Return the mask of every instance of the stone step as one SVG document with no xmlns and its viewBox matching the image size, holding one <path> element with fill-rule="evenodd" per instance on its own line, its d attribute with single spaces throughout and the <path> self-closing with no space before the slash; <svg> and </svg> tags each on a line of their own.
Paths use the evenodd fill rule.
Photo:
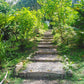
<svg viewBox="0 0 84 84">
<path fill-rule="evenodd" d="M 41 39 L 40 42 L 52 42 L 54 40 L 52 39 Z"/>
<path fill-rule="evenodd" d="M 42 45 L 49 45 L 54 43 L 51 42 L 40 42 L 37 44 Z"/>
<path fill-rule="evenodd" d="M 73 84 L 73 82 L 71 80 L 61 79 L 50 80 L 42 79 L 32 79 L 34 80 L 30 79 L 25 79 L 22 84 Z M 12 84 L 11 82 L 10 84 Z"/>
<path fill-rule="evenodd" d="M 19 72 L 18 75 L 19 77 L 28 78 L 35 78 L 33 79 L 40 78 L 50 78 L 48 79 L 53 78 L 63 78 L 67 75 L 64 69 L 63 68 L 64 65 L 60 62 L 36 62 L 28 64 L 27 63 L 27 67 L 26 70 Z M 69 75 L 68 73 L 68 76 L 72 76 L 71 72 Z"/>
<path fill-rule="evenodd" d="M 50 54 L 52 55 L 53 54 L 57 54 L 57 53 L 56 49 L 40 49 L 34 53 L 37 54 L 42 55 L 40 54 L 44 55 L 43 54 L 45 55 Z"/>
<path fill-rule="evenodd" d="M 31 58 L 30 61 L 37 62 L 62 62 L 62 60 L 58 59 L 48 59 L 50 58 L 46 59 L 39 59 Z"/>
<path fill-rule="evenodd" d="M 52 34 L 51 30 L 50 32 L 45 32 L 44 35 L 52 35 Z"/>
<path fill-rule="evenodd" d="M 55 48 L 51 49 L 38 49 L 38 51 L 43 52 L 57 52 L 57 49 Z"/>
<path fill-rule="evenodd" d="M 49 30 L 45 32 L 44 35 L 48 35 L 52 34 L 52 30 Z"/>
<path fill-rule="evenodd" d="M 54 35 L 50 34 L 45 34 L 42 36 L 47 37 L 52 37 Z"/>
<path fill-rule="evenodd" d="M 53 49 L 58 47 L 57 46 L 51 45 L 38 45 L 38 49 L 39 48 L 47 49 L 45 48 L 49 49 Z"/>
<path fill-rule="evenodd" d="M 53 37 L 44 37 L 41 39 L 53 39 Z"/>
<path fill-rule="evenodd" d="M 62 62 L 63 60 L 61 59 L 63 58 L 57 55 L 35 55 L 34 57 L 29 59 L 31 61 L 46 62 Z"/>
</svg>

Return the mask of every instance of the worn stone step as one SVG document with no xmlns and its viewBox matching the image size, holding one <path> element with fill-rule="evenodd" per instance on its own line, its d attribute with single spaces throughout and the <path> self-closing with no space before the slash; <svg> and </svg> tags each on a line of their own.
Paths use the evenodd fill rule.
<svg viewBox="0 0 84 84">
<path fill-rule="evenodd" d="M 63 61 L 61 56 L 55 55 L 35 55 L 34 57 L 29 59 L 31 61 L 46 62 L 62 62 Z"/>
<path fill-rule="evenodd" d="M 43 55 L 52 54 L 50 55 L 54 54 L 58 54 L 57 53 L 56 49 L 39 49 L 39 50 L 34 53 L 36 54 L 40 54 L 38 55 L 45 54 Z"/>
<path fill-rule="evenodd" d="M 38 45 L 38 48 L 46 48 L 44 49 L 49 48 L 47 49 L 57 48 L 57 46 L 51 45 Z"/>
<path fill-rule="evenodd" d="M 57 52 L 57 49 L 56 48 L 50 49 L 39 49 L 38 47 L 38 51 L 41 52 Z M 45 44 L 45 46 L 46 46 L 46 45 Z"/>
<path fill-rule="evenodd" d="M 52 37 L 54 35 L 50 34 L 45 34 L 42 36 L 47 37 Z"/>
<path fill-rule="evenodd" d="M 44 35 L 51 35 L 52 34 L 52 30 L 49 30 L 45 32 Z"/>
<path fill-rule="evenodd" d="M 57 54 L 58 53 L 56 48 L 50 48 L 52 49 L 44 48 L 38 48 L 38 51 L 36 51 L 37 55 L 38 53 L 49 54 Z"/>
<path fill-rule="evenodd" d="M 41 79 L 32 79 L 34 80 L 30 79 L 25 79 L 22 84 L 73 84 L 73 82 L 71 80 L 61 79 L 57 79 L 53 80 L 49 79 L 51 80 Z M 11 82 L 11 84 L 12 84 L 12 83 Z M 74 84 L 75 84 L 76 83 L 74 83 Z M 77 82 L 77 84 L 78 84 L 78 83 Z"/>
<path fill-rule="evenodd" d="M 48 59 L 50 58 L 46 59 L 41 59 L 37 58 L 39 59 L 33 58 L 31 58 L 30 61 L 37 62 L 62 62 L 62 60 L 58 59 Z"/>
<path fill-rule="evenodd" d="M 49 36 L 51 37 L 44 37 L 41 39 L 53 39 L 53 36 Z"/>
<path fill-rule="evenodd" d="M 52 42 L 54 40 L 52 39 L 41 39 L 40 42 Z"/>
<path fill-rule="evenodd" d="M 28 64 L 27 63 L 27 67 L 26 70 L 23 71 L 18 73 L 19 78 L 20 77 L 27 78 L 36 78 L 34 79 L 39 78 L 63 78 L 67 75 L 64 69 L 63 68 L 64 65 L 60 62 L 36 62 Z M 68 75 L 68 76 L 72 76 L 72 73 L 71 73 L 69 74 Z"/>
<path fill-rule="evenodd" d="M 50 30 L 48 33 L 48 31 L 43 34 L 45 35 L 52 35 L 52 32 Z"/>
<path fill-rule="evenodd" d="M 48 31 L 43 34 L 46 35 L 49 36 L 47 35 L 52 35 L 52 32 L 50 31 Z"/>
<path fill-rule="evenodd" d="M 51 42 L 40 42 L 37 44 L 42 45 L 49 45 L 54 43 Z"/>
</svg>

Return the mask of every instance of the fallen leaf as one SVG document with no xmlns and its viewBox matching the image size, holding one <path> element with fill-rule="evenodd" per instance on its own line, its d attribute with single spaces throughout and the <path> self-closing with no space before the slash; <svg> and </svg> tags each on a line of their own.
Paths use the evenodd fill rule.
<svg viewBox="0 0 84 84">
<path fill-rule="evenodd" d="M 31 72 L 33 71 L 31 70 L 30 70 Z"/>
<path fill-rule="evenodd" d="M 81 78 L 78 79 L 79 81 L 83 79 Z"/>
<path fill-rule="evenodd" d="M 48 71 L 50 71 L 49 69 Z"/>
</svg>

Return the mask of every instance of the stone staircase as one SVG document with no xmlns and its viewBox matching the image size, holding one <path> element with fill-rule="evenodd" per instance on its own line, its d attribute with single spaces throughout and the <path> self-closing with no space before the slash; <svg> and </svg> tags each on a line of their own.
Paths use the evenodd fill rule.
<svg viewBox="0 0 84 84">
<path fill-rule="evenodd" d="M 64 69 L 63 68 L 64 64 L 62 62 L 62 57 L 57 54 L 58 53 L 56 49 L 57 46 L 54 46 L 52 43 L 53 38 L 52 33 L 52 31 L 50 30 L 46 32 L 45 32 L 44 36 L 40 42 L 39 41 L 38 47 L 38 51 L 36 51 L 36 52 L 32 58 L 29 59 L 33 62 L 28 64 L 27 65 L 25 70 L 20 72 L 18 75 L 20 77 L 30 79 L 55 79 L 59 78 L 62 79 L 67 75 Z M 29 83 L 23 83 L 26 84 L 31 84 Z M 30 83 L 33 84 L 37 84 L 35 83 Z M 71 76 L 71 74 L 68 75 Z M 41 84 L 40 82 L 39 84 Z M 43 82 L 42 84 L 44 84 Z M 56 84 L 58 84 L 57 82 Z"/>
</svg>

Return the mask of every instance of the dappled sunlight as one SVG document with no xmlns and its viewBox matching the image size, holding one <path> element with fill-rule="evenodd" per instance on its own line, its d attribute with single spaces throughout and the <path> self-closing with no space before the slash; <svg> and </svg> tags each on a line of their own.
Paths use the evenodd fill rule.
<svg viewBox="0 0 84 84">
<path fill-rule="evenodd" d="M 0 80 L 0 84 L 4 83 L 4 84 L 8 83 L 13 84 L 22 84 L 20 83 L 27 84 L 55 84 L 84 84 L 84 61 L 84 11 L 84 0 L 33 0 L 0 0 Z M 35 78 L 39 80 L 33 80 L 31 79 L 36 79 Z M 28 79 L 30 78 L 31 80 Z"/>
</svg>

